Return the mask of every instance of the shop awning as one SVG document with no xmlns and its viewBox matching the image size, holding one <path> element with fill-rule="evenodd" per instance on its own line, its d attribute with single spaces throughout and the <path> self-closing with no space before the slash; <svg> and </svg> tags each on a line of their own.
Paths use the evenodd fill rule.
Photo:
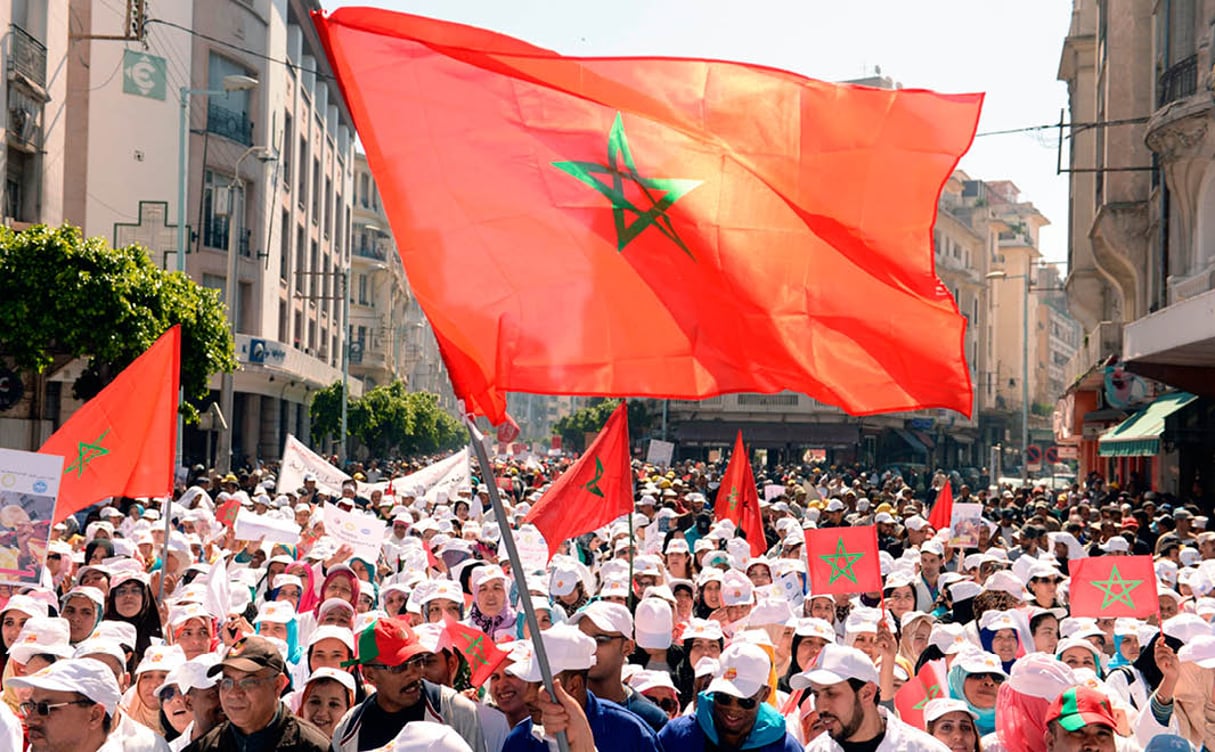
<svg viewBox="0 0 1215 752">
<path fill-rule="evenodd" d="M 1198 398 L 1189 392 L 1172 392 L 1158 398 L 1145 408 L 1137 412 L 1101 436 L 1099 440 L 1099 455 L 1104 457 L 1117 456 L 1154 456 L 1160 452 L 1160 437 L 1164 430 L 1166 418 Z"/>
<path fill-rule="evenodd" d="M 908 431 L 904 429 L 894 428 L 894 432 L 917 453 L 928 456 L 928 449 L 917 438 Z"/>
</svg>

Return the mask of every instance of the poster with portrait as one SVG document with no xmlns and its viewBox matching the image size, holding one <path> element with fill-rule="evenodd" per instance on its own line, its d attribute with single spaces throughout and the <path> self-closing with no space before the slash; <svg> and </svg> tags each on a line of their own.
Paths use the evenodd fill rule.
<svg viewBox="0 0 1215 752">
<path fill-rule="evenodd" d="M 59 456 L 5 449 L 0 449 L 0 582 L 11 584 L 18 583 L 38 583 L 47 552 L 64 460 Z"/>
<path fill-rule="evenodd" d="M 952 510 L 951 525 L 950 545 L 959 548 L 979 548 L 980 527 L 985 524 L 982 518 L 983 508 L 981 504 L 955 503 Z"/>
</svg>

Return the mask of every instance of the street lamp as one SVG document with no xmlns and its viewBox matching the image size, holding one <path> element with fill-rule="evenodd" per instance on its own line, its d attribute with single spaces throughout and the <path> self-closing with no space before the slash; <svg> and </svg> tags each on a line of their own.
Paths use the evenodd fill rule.
<svg viewBox="0 0 1215 752">
<path fill-rule="evenodd" d="M 278 159 L 271 150 L 265 147 L 253 146 L 245 150 L 236 160 L 233 179 L 228 183 L 226 201 L 213 199 L 213 207 L 218 205 L 227 210 L 228 221 L 225 296 L 228 308 L 229 330 L 234 342 L 237 331 L 237 296 L 238 292 L 236 250 L 236 208 L 235 193 L 240 183 L 240 168 L 243 161 L 252 155 L 264 163 Z M 226 429 L 222 432 L 217 460 L 217 471 L 226 474 L 231 468 L 232 436 L 236 427 L 233 419 L 234 405 L 234 373 L 226 372 L 222 374 L 221 401 L 221 412 L 227 422 Z"/>
<path fill-rule="evenodd" d="M 234 91 L 242 91 L 254 88 L 259 84 L 257 79 L 242 75 L 230 75 L 223 78 L 221 89 L 213 89 L 181 87 L 179 91 L 179 143 L 178 166 L 177 227 L 176 271 L 186 273 L 187 222 L 186 218 L 188 146 L 189 98 L 194 94 L 205 96 L 224 94 Z M 183 418 L 179 412 L 177 423 L 177 434 L 175 464 L 179 467 L 183 465 L 183 449 L 184 427 Z M 179 403 L 184 400 L 184 388 L 179 393 Z"/>
</svg>

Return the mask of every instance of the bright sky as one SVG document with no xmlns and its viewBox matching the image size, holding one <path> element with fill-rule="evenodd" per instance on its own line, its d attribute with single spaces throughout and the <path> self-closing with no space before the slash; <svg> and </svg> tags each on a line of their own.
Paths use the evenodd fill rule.
<svg viewBox="0 0 1215 752">
<path fill-rule="evenodd" d="M 815 78 L 836 81 L 872 75 L 875 67 L 904 86 L 949 92 L 984 91 L 987 95 L 978 133 L 1056 123 L 1067 101 L 1066 86 L 1056 78 L 1062 44 L 1070 21 L 1071 3 L 1064 0 L 1022 0 L 1013 4 L 979 0 L 844 0 L 615 0 L 611 2 L 543 0 L 321 0 L 327 10 L 346 5 L 371 5 L 484 27 L 569 55 L 656 55 L 716 58 L 771 65 Z M 1041 251 L 1048 260 L 1066 260 L 1068 194 L 1066 175 L 1056 175 L 1056 130 L 1035 133 L 980 136 L 959 166 L 975 179 L 1011 179 L 1052 224 L 1040 232 Z"/>
</svg>

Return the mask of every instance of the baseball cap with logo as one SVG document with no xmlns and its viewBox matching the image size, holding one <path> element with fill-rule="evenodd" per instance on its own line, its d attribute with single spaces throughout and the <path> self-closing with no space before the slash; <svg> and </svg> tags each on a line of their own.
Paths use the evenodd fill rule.
<svg viewBox="0 0 1215 752">
<path fill-rule="evenodd" d="M 1119 728 L 1109 699 L 1104 693 L 1086 686 L 1069 688 L 1053 701 L 1047 710 L 1046 719 L 1047 723 L 1057 721 L 1066 731 L 1077 731 L 1089 725 L 1100 725 L 1115 729 Z"/>
<path fill-rule="evenodd" d="M 227 652 L 222 660 L 207 670 L 207 676 L 216 676 L 225 667 L 244 672 L 253 673 L 269 667 L 277 673 L 285 673 L 284 659 L 278 648 L 267 638 L 257 635 L 250 635 L 236 642 Z"/>
<path fill-rule="evenodd" d="M 541 633 L 552 675 L 565 671 L 579 671 L 588 669 L 595 665 L 596 641 L 571 624 L 558 624 Z M 505 671 L 526 682 L 532 683 L 541 682 L 541 674 L 539 665 L 533 653 L 509 665 Z"/>
<path fill-rule="evenodd" d="M 25 622 L 14 643 L 9 649 L 9 656 L 18 663 L 25 664 L 35 655 L 48 654 L 64 658 L 70 657 L 74 652 L 70 644 L 70 624 L 66 619 L 57 617 L 32 617 Z"/>
<path fill-rule="evenodd" d="M 429 652 L 419 640 L 406 620 L 399 618 L 381 618 L 359 632 L 357 636 L 357 656 L 353 660 L 344 662 L 342 666 L 373 664 L 387 666 L 398 666 L 419 655 Z"/>
<path fill-rule="evenodd" d="M 107 715 L 113 716 L 122 696 L 113 670 L 102 662 L 89 658 L 78 658 L 59 661 L 31 675 L 6 679 L 6 685 L 15 688 L 40 689 L 48 691 L 71 692 L 80 694 L 105 707 Z"/>
<path fill-rule="evenodd" d="M 852 678 L 869 683 L 877 683 L 879 678 L 877 669 L 866 654 L 855 648 L 829 643 L 822 648 L 814 665 L 809 669 L 790 678 L 790 686 L 794 689 L 806 689 L 813 683 L 827 686 L 837 684 Z"/>
<path fill-rule="evenodd" d="M 733 644 L 722 652 L 719 659 L 720 666 L 707 688 L 708 693 L 722 692 L 740 698 L 749 698 L 755 696 L 767 683 L 771 670 L 771 661 L 760 646 L 752 644 L 740 643 Z"/>
</svg>

